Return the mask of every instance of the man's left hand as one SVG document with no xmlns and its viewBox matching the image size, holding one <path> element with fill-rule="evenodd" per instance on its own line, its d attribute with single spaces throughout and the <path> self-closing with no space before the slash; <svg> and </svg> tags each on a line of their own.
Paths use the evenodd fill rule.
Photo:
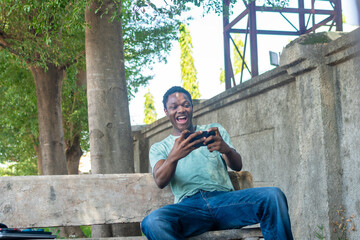
<svg viewBox="0 0 360 240">
<path fill-rule="evenodd" d="M 213 127 L 208 129 L 208 132 L 213 131 L 215 132 L 215 136 L 209 136 L 204 142 L 205 146 L 206 144 L 208 149 L 210 152 L 216 151 L 215 150 L 223 154 L 226 154 L 232 151 L 232 150 L 229 146 L 223 139 L 219 132 L 219 131 L 217 127 Z"/>
</svg>

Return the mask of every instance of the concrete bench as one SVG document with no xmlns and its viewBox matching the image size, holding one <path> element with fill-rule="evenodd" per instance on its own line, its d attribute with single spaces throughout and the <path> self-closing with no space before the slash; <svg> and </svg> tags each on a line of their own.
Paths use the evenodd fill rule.
<svg viewBox="0 0 360 240">
<path fill-rule="evenodd" d="M 67 175 L 35 176 L 9 177 L 0 177 L 0 222 L 14 228 L 28 228 L 89 225 L 100 224 L 127 223 L 139 223 L 150 212 L 167 204 L 173 203 L 173 196 L 169 187 L 162 190 L 155 185 L 152 174 L 146 173 L 144 174 L 121 174 Z M 227 230 L 223 231 L 213 231 L 191 238 L 192 239 L 258 239 L 262 237 L 259 227 L 250 227 L 248 228 Z M 243 171 L 241 172 L 228 172 L 236 189 L 242 189 L 252 187 L 252 181 L 250 173 Z M 147 239 L 140 236 L 138 237 L 118 237 L 109 239 Z"/>
</svg>

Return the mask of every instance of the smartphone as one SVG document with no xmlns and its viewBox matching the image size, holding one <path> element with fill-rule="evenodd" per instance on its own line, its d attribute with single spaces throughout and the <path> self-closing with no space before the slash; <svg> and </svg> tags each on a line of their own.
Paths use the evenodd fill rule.
<svg viewBox="0 0 360 240">
<path fill-rule="evenodd" d="M 199 135 L 193 138 L 190 142 L 191 142 L 195 141 L 204 137 L 206 138 L 210 136 L 215 136 L 215 131 L 211 131 L 209 132 L 207 131 L 203 131 L 202 134 Z M 199 143 L 193 146 L 197 147 L 206 146 L 206 145 L 202 142 Z M 186 134 L 185 138 L 186 138 L 191 134 L 193 133 L 189 132 L 190 133 Z M 212 141 L 207 144 L 214 142 Z"/>
</svg>

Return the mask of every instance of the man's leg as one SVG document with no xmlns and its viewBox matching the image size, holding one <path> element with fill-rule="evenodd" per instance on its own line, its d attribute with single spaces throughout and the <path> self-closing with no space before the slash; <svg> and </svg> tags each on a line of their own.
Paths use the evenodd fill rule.
<svg viewBox="0 0 360 240">
<path fill-rule="evenodd" d="M 210 230 L 214 224 L 212 216 L 208 210 L 206 202 L 201 197 L 200 192 L 194 196 L 184 199 L 181 203 L 168 205 L 156 210 L 152 212 L 142 221 L 141 226 L 142 231 L 148 239 L 152 240 L 156 239 L 160 240 L 164 239 L 168 240 L 175 239 L 184 239 L 187 237 L 197 235 Z"/>
<path fill-rule="evenodd" d="M 216 219 L 216 223 L 215 228 L 220 229 L 226 229 L 237 228 L 248 225 L 259 223 L 263 234 L 266 240 L 293 240 L 291 229 L 290 220 L 288 213 L 288 209 L 286 197 L 279 188 L 269 187 L 264 188 L 251 188 L 238 191 L 218 193 L 204 193 L 203 196 L 207 199 L 210 209 L 213 213 Z"/>
</svg>

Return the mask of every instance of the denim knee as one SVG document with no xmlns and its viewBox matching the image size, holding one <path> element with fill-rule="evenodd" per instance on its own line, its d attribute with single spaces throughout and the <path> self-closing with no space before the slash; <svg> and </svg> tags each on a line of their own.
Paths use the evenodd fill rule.
<svg viewBox="0 0 360 240">
<path fill-rule="evenodd" d="M 267 190 L 267 195 L 268 201 L 275 202 L 273 203 L 278 202 L 278 203 L 287 205 L 287 200 L 285 195 L 282 190 L 277 187 L 268 187 Z"/>
<path fill-rule="evenodd" d="M 285 196 L 281 189 L 277 187 L 266 187 L 266 190 L 269 197 L 280 198 L 284 198 Z"/>
<path fill-rule="evenodd" d="M 165 229 L 171 229 L 171 223 L 167 217 L 166 215 L 162 214 L 162 211 L 159 211 L 162 209 L 158 209 L 150 213 L 149 215 L 144 218 L 141 224 L 141 228 L 142 232 L 146 235 L 146 234 L 151 232 L 152 233 L 162 232 Z"/>
<path fill-rule="evenodd" d="M 150 215 L 146 216 L 142 221 L 140 226 L 141 228 L 141 230 L 145 235 L 147 231 L 147 229 L 151 229 L 151 225 L 154 221 L 151 220 L 150 217 L 151 219 Z"/>
</svg>

